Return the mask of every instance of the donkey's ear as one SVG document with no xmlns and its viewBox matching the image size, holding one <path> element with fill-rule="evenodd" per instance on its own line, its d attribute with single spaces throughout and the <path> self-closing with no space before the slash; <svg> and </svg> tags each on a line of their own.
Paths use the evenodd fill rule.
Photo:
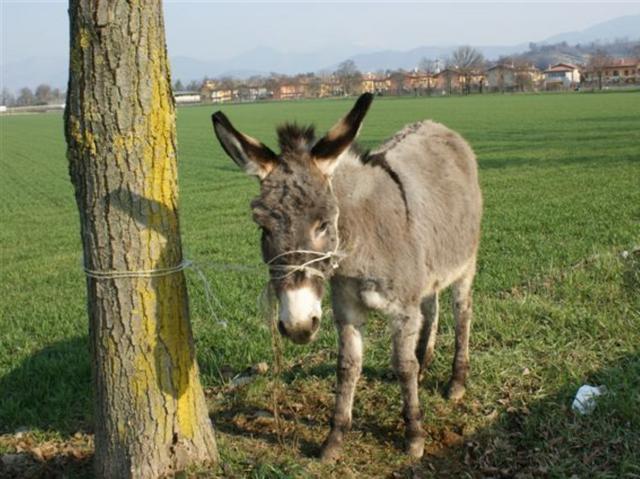
<svg viewBox="0 0 640 479">
<path fill-rule="evenodd" d="M 357 136 L 363 120 L 373 100 L 373 95 L 370 93 L 364 93 L 359 97 L 351 111 L 330 129 L 327 134 L 316 143 L 311 150 L 311 154 L 319 168 L 326 174 L 330 176 L 337 164 L 337 159 L 351 144 Z"/>
<path fill-rule="evenodd" d="M 243 134 L 236 130 L 225 115 L 219 111 L 212 115 L 212 121 L 215 133 L 221 145 L 225 151 L 238 166 L 245 170 L 246 173 L 256 176 L 261 180 L 265 178 L 277 165 L 279 160 L 276 154 L 265 145 L 253 138 Z"/>
</svg>

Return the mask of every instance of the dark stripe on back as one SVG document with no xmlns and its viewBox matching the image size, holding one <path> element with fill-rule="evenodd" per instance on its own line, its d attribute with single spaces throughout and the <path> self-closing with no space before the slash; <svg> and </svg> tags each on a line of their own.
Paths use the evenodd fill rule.
<svg viewBox="0 0 640 479">
<path fill-rule="evenodd" d="M 396 172 L 391 168 L 386 159 L 385 152 L 381 152 L 372 154 L 368 151 L 359 155 L 361 161 L 364 165 L 368 165 L 374 167 L 379 167 L 386 172 L 398 187 L 405 207 L 406 220 L 409 221 L 410 217 L 406 192 L 400 179 Z"/>
</svg>

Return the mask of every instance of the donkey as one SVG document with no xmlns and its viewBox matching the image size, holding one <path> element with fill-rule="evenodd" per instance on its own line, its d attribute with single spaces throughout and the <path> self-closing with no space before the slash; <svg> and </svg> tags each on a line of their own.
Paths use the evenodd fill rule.
<svg viewBox="0 0 640 479">
<path fill-rule="evenodd" d="M 401 385 L 407 454 L 417 458 L 423 455 L 424 438 L 418 392 L 419 377 L 433 358 L 438 322 L 438 293 L 452 284 L 455 322 L 455 358 L 446 396 L 456 401 L 463 397 L 469 368 L 468 348 L 472 307 L 471 293 L 479 241 L 482 206 L 475 156 L 463 138 L 439 123 L 424 121 L 408 125 L 374 151 L 363 152 L 353 143 L 374 97 L 367 92 L 359 98 L 350 112 L 317 141 L 312 128 L 287 123 L 277 129 L 281 154 L 277 154 L 262 143 L 236 130 L 220 110 L 212 115 L 214 131 L 224 150 L 239 167 L 260 179 L 260 195 L 250 203 L 254 220 L 262 230 L 261 246 L 280 305 L 278 327 L 280 334 L 301 345 L 314 339 L 320 326 L 321 302 L 325 280 L 330 280 L 332 305 L 339 346 L 335 408 L 329 434 L 322 447 L 321 460 L 334 461 L 339 457 L 344 435 L 351 425 L 354 390 L 362 369 L 364 326 L 368 310 L 378 310 L 390 316 L 393 346 L 392 364 Z"/>
</svg>

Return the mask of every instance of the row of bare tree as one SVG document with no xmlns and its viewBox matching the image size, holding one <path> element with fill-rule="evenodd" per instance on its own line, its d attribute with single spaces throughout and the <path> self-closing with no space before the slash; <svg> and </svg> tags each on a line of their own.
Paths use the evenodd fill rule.
<svg viewBox="0 0 640 479">
<path fill-rule="evenodd" d="M 65 93 L 57 88 L 53 88 L 47 84 L 40 84 L 34 91 L 27 87 L 21 88 L 16 95 L 7 88 L 3 88 L 0 94 L 0 104 L 8 107 L 21 106 L 45 105 L 55 103 L 64 103 Z"/>
<path fill-rule="evenodd" d="M 618 56 L 640 57 L 640 43 L 618 40 L 607 44 L 569 45 L 565 42 L 551 45 L 539 45 L 531 42 L 528 51 L 517 55 L 501 57 L 496 63 L 510 64 L 516 67 L 532 65 L 543 68 L 556 61 L 559 55 L 587 58 L 585 68 L 597 77 L 598 87 L 602 89 L 604 70 Z M 245 80 L 235 79 L 227 75 L 216 79 L 220 89 L 235 89 L 244 86 L 262 86 L 272 91 L 280 84 L 287 82 L 295 82 L 303 78 L 307 81 L 311 89 L 315 87 L 319 90 L 321 82 L 330 76 L 338 81 L 343 93 L 348 95 L 356 93 L 363 77 L 353 60 L 346 60 L 340 64 L 334 72 L 326 72 L 321 74 L 307 73 L 291 76 L 273 73 L 268 76 L 255 75 Z M 473 73 L 487 68 L 488 62 L 480 51 L 470 46 L 460 46 L 449 57 L 442 59 L 423 58 L 417 66 L 422 73 L 433 74 L 445 69 L 456 71 L 465 77 L 464 85 L 467 90 L 471 87 L 470 77 Z M 41 84 L 34 90 L 24 86 L 15 94 L 5 87 L 0 94 L 0 104 L 11 107 L 41 105 L 64 102 L 65 92 L 46 84 Z M 202 81 L 192 80 L 185 84 L 179 79 L 174 82 L 173 91 L 199 91 L 209 78 L 205 77 Z M 404 73 L 402 70 L 380 70 L 375 74 L 392 78 Z"/>
<path fill-rule="evenodd" d="M 349 95 L 357 93 L 363 78 L 363 74 L 352 59 L 341 62 L 335 71 L 317 74 L 313 73 L 307 73 L 291 76 L 284 75 L 276 73 L 272 73 L 267 77 L 257 75 L 244 80 L 238 80 L 228 76 L 224 76 L 216 79 L 219 89 L 235 89 L 246 85 L 255 86 L 262 86 L 273 91 L 280 84 L 289 82 L 295 83 L 303 78 L 313 89 L 314 83 L 319 91 L 321 82 L 329 78 L 336 80 L 340 86 L 343 94 Z M 468 79 L 473 72 L 483 69 L 486 65 L 485 59 L 481 52 L 470 46 L 461 46 L 452 53 L 451 57 L 444 60 L 423 58 L 419 64 L 419 69 L 424 73 L 432 74 L 446 68 L 458 71 Z M 202 81 L 191 81 L 185 85 L 179 78 L 173 85 L 174 91 L 198 91 L 210 79 L 205 76 Z M 406 73 L 401 70 L 387 70 L 376 71 L 377 76 L 394 77 Z"/>
</svg>

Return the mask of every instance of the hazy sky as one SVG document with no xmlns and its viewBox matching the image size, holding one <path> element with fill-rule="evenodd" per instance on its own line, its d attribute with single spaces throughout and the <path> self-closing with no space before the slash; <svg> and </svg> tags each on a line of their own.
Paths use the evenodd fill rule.
<svg viewBox="0 0 640 479">
<path fill-rule="evenodd" d="M 424 45 L 447 45 L 468 43 L 474 45 L 508 45 L 540 40 L 555 34 L 578 30 L 618 16 L 640 13 L 640 3 L 519 3 L 513 2 L 491 3 L 375 3 L 301 2 L 295 3 L 183 1 L 164 1 L 169 55 L 183 55 L 201 59 L 216 59 L 228 57 L 259 46 L 267 46 L 283 51 L 312 51 L 329 47 L 339 48 L 341 44 L 357 45 L 367 49 L 409 49 Z M 0 0 L 1 30 L 0 64 L 36 57 L 66 58 L 68 46 L 67 2 L 52 0 L 31 1 Z"/>
</svg>

